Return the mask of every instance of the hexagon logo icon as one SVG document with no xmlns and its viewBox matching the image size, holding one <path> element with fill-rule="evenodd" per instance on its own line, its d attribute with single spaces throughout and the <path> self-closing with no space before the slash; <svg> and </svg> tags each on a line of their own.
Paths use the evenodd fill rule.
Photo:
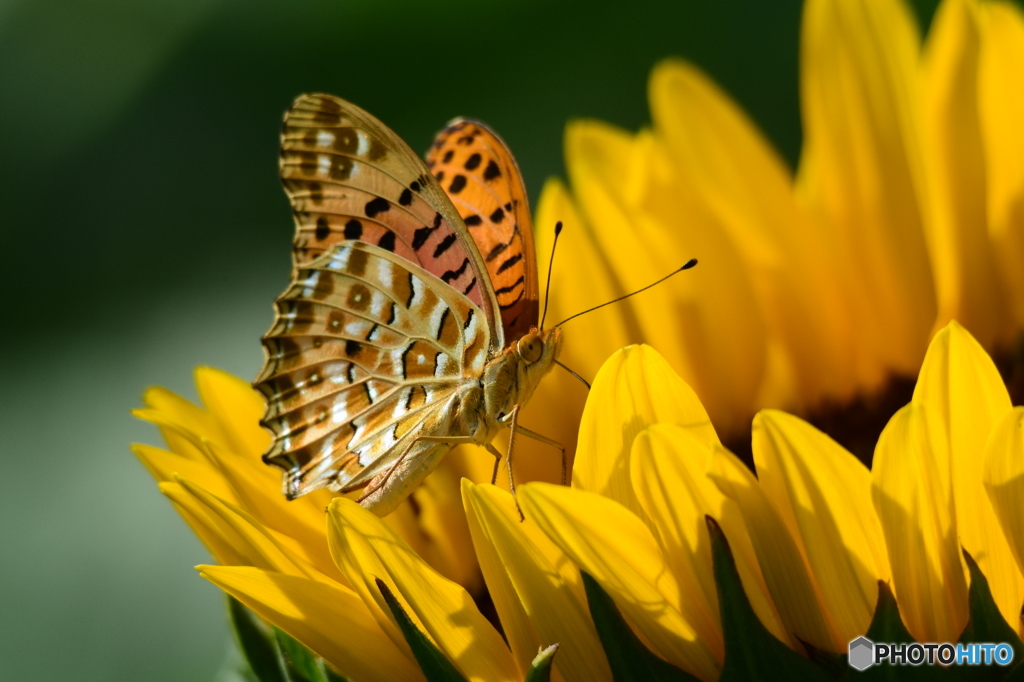
<svg viewBox="0 0 1024 682">
<path fill-rule="evenodd" d="M 854 640 L 849 643 L 848 656 L 849 665 L 859 671 L 863 671 L 873 665 L 874 661 L 874 643 L 870 640 L 862 636 Z"/>
</svg>

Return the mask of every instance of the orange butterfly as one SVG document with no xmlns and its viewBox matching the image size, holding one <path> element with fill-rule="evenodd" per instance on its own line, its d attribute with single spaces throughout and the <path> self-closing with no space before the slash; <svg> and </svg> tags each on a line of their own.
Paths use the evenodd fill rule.
<svg viewBox="0 0 1024 682">
<path fill-rule="evenodd" d="M 255 384 L 269 404 L 262 423 L 275 437 L 263 460 L 284 469 L 284 492 L 290 499 L 321 488 L 344 492 L 365 488 L 361 503 L 382 517 L 396 508 L 455 445 L 473 443 L 484 446 L 495 458 L 494 478 L 502 454 L 490 443 L 502 425 L 561 449 L 565 471 L 563 446 L 517 425 L 517 413 L 555 362 L 561 346 L 560 329 L 538 330 L 538 286 L 531 220 L 524 186 L 516 163 L 499 136 L 477 121 L 455 120 L 439 134 L 423 162 L 397 135 L 368 113 L 340 98 L 318 94 L 299 97 L 284 118 L 280 170 L 297 225 L 292 283 L 276 301 L 277 319 L 263 340 L 267 360 Z"/>
</svg>

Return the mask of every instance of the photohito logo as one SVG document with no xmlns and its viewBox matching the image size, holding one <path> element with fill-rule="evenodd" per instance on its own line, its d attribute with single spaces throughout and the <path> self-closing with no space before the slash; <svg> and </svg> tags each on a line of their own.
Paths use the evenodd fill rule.
<svg viewBox="0 0 1024 682">
<path fill-rule="evenodd" d="M 1008 643 L 974 643 L 970 644 L 932 643 L 893 644 L 889 643 L 875 643 L 865 637 L 859 637 L 849 642 L 848 657 L 849 665 L 859 671 L 884 662 L 894 665 L 987 665 L 1007 666 L 1014 660 L 1014 650 Z"/>
</svg>

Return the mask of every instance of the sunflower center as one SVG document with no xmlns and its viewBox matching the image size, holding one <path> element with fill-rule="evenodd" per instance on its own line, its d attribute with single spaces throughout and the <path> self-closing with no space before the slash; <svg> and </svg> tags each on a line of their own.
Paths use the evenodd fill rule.
<svg viewBox="0 0 1024 682">
<path fill-rule="evenodd" d="M 901 408 L 911 401 L 916 381 L 914 376 L 892 375 L 880 390 L 867 394 L 862 394 L 847 402 L 823 402 L 802 416 L 810 423 L 828 435 L 870 467 L 878 438 L 891 417 Z M 1013 346 L 993 352 L 992 357 L 1005 383 L 1014 406 L 1024 404 L 1024 335 Z M 723 443 L 753 470 L 751 434 L 748 430 Z"/>
</svg>

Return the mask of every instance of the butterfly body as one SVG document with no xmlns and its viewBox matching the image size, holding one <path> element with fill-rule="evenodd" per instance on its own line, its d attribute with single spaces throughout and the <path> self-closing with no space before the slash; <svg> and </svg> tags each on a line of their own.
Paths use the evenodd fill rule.
<svg viewBox="0 0 1024 682">
<path fill-rule="evenodd" d="M 263 340 L 267 358 L 255 385 L 268 401 L 263 423 L 275 437 L 263 460 L 284 469 L 284 493 L 291 498 L 322 488 L 343 492 L 363 489 L 362 504 L 382 516 L 395 508 L 456 444 L 476 443 L 501 456 L 489 443 L 503 425 L 515 427 L 515 416 L 557 357 L 561 341 L 560 330 L 537 331 L 537 273 L 528 203 L 518 168 L 501 139 L 479 122 L 456 120 L 438 135 L 424 162 L 388 128 L 360 108 L 330 95 L 305 95 L 285 114 L 280 171 L 296 220 L 292 282 L 276 302 L 277 318 Z"/>
</svg>

